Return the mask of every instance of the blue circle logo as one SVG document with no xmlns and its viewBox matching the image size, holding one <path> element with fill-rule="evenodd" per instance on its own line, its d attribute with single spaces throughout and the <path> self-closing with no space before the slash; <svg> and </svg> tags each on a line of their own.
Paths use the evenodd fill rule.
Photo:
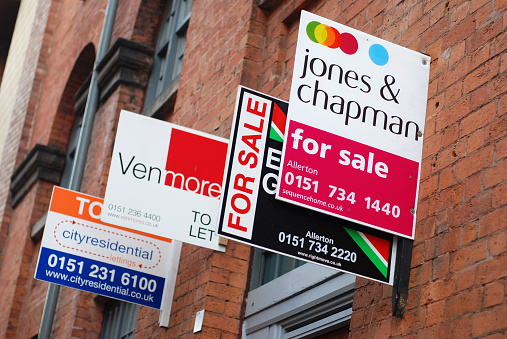
<svg viewBox="0 0 507 339">
<path fill-rule="evenodd" d="M 377 65 L 381 66 L 386 65 L 389 59 L 389 55 L 386 49 L 382 45 L 378 44 L 375 44 L 370 47 L 369 52 L 370 59 Z"/>
</svg>

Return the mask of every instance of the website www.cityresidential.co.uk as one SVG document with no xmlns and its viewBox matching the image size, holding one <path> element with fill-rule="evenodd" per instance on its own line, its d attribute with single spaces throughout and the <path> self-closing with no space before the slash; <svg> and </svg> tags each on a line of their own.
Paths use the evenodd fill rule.
<svg viewBox="0 0 507 339">
<path fill-rule="evenodd" d="M 79 285 L 79 287 L 87 286 L 93 288 L 103 290 L 109 292 L 116 293 L 125 296 L 129 296 L 133 298 L 142 300 L 150 302 L 154 302 L 154 297 L 151 293 L 142 295 L 144 294 L 135 291 L 129 292 L 129 288 L 125 288 L 121 286 L 113 286 L 105 282 L 101 282 L 84 279 L 79 275 L 70 275 L 64 274 L 50 270 L 46 270 L 46 276 L 48 277 L 70 282 Z"/>
</svg>

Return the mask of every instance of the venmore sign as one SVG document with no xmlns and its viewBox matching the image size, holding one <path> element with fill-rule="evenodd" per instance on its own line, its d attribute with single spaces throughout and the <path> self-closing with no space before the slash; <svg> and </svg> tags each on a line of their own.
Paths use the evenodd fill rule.
<svg viewBox="0 0 507 339">
<path fill-rule="evenodd" d="M 220 208 L 219 235 L 298 259 L 361 276 L 392 285 L 398 237 L 388 233 L 379 231 L 275 199 L 275 191 L 279 181 L 278 172 L 280 168 L 282 148 L 286 121 L 287 103 L 252 90 L 240 86 L 238 93 L 224 180 L 224 191 Z M 296 176 L 293 180 L 303 180 Z"/>
<path fill-rule="evenodd" d="M 220 245 L 216 231 L 217 215 L 228 143 L 225 139 L 126 111 L 121 111 L 118 128 L 115 141 L 104 201 L 105 211 L 102 215 L 102 221 L 220 251 L 225 251 L 225 246 Z"/>
<path fill-rule="evenodd" d="M 288 119 L 277 198 L 292 203 L 381 230 L 412 239 L 414 235 L 418 192 L 430 64 L 429 57 L 307 12 L 302 11 L 289 104 Z"/>
<path fill-rule="evenodd" d="M 177 261 L 171 263 L 171 257 L 166 254 L 171 253 L 173 245 L 171 240 L 100 222 L 100 216 L 104 208 L 102 199 L 58 187 L 54 187 L 35 275 L 37 279 L 129 302 L 160 309 L 167 278 L 175 281 L 176 275 L 169 277 L 171 265 L 177 265 Z"/>
</svg>

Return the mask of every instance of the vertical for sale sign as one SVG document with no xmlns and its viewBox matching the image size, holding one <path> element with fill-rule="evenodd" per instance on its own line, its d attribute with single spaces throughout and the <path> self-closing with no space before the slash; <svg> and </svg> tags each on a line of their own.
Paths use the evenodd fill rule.
<svg viewBox="0 0 507 339">
<path fill-rule="evenodd" d="M 413 239 L 422 150 L 430 63 L 429 57 L 307 12 L 302 11 L 289 105 L 288 119 L 277 198 L 292 203 L 394 234 Z"/>
</svg>

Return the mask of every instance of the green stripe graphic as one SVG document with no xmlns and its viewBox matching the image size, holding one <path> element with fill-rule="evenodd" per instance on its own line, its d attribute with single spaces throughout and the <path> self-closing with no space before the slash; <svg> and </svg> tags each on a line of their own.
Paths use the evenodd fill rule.
<svg viewBox="0 0 507 339">
<path fill-rule="evenodd" d="M 272 127 L 271 126 L 269 138 L 273 139 L 280 142 L 283 142 L 283 139 L 277 131 Z"/>
<path fill-rule="evenodd" d="M 383 276 L 387 278 L 387 267 L 380 259 L 377 255 L 370 247 L 357 231 L 343 227 L 347 232 L 353 239 L 363 251 L 379 270 L 383 275 Z"/>
</svg>

